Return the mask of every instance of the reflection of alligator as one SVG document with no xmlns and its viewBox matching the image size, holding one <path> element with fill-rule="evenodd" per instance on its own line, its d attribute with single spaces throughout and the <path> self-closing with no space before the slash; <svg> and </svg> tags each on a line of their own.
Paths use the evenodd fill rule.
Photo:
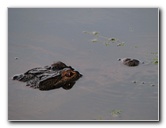
<svg viewBox="0 0 166 128">
<path fill-rule="evenodd" d="M 13 80 L 19 80 L 17 81 L 27 82 L 27 86 L 34 87 L 32 88 L 37 88 L 41 90 L 49 90 L 58 88 L 63 87 L 61 88 L 68 90 L 66 89 L 71 89 L 74 85 L 77 80 L 82 76 L 79 72 L 74 70 L 71 66 L 68 66 L 62 62 L 58 62 L 56 63 L 55 63 L 50 66 L 40 67 L 31 69 L 26 72 L 22 74 L 16 74 L 13 78 Z"/>
<path fill-rule="evenodd" d="M 122 58 L 124 59 L 119 59 L 119 61 L 121 61 L 124 65 L 131 66 L 138 66 L 140 62 L 138 60 L 134 59 L 126 58 Z"/>
</svg>

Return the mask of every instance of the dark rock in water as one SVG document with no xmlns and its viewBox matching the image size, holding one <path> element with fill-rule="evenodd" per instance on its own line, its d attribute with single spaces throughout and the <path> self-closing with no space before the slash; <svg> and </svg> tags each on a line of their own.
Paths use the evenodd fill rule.
<svg viewBox="0 0 166 128">
<path fill-rule="evenodd" d="M 47 90 L 56 89 L 62 87 L 62 88 L 67 90 L 72 88 L 78 79 L 83 76 L 79 73 L 80 72 L 74 70 L 71 66 L 68 66 L 62 62 L 56 62 L 58 63 L 54 63 L 50 66 L 40 67 L 31 69 L 26 72 L 22 74 L 17 74 L 13 76 L 13 80 L 17 80 L 19 81 L 26 82 L 29 87 L 37 89 L 35 88 L 37 88 L 40 90 Z"/>
<path fill-rule="evenodd" d="M 128 58 L 122 58 L 124 59 L 119 59 L 119 61 L 121 61 L 124 65 L 131 66 L 138 66 L 140 62 L 139 61 L 139 60 Z"/>
</svg>

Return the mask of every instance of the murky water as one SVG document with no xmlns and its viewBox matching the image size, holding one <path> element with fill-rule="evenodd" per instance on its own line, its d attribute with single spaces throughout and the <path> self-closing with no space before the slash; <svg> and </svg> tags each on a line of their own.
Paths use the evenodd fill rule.
<svg viewBox="0 0 166 128">
<path fill-rule="evenodd" d="M 154 53 L 158 52 L 158 9 L 114 9 L 92 9 L 94 8 L 76 9 L 16 9 L 9 8 L 8 13 L 8 27 L 9 29 L 8 46 L 8 120 L 158 120 L 158 104 L 159 96 L 158 73 L 158 65 L 151 63 L 156 55 Z M 77 82 L 71 90 L 58 89 L 49 91 L 40 91 L 26 87 L 25 84 L 17 81 L 12 81 L 11 78 L 14 74 L 22 73 L 32 68 L 51 64 L 54 61 L 61 61 L 69 65 L 70 65 L 84 75 Z M 126 43 L 124 46 L 117 46 L 116 43 L 111 43 L 108 47 L 101 42 L 92 43 L 91 40 L 96 37 L 93 35 L 83 33 L 83 31 L 89 31 L 87 32 L 98 31 L 102 36 L 118 38 L 118 39 Z M 128 67 L 120 63 L 117 58 L 129 57 L 138 59 L 146 63 L 135 67 Z M 18 56 L 18 60 L 14 58 Z"/>
</svg>

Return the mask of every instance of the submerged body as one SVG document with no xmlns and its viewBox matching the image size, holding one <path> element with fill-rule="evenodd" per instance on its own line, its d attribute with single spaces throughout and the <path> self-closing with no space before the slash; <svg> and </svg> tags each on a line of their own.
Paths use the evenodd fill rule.
<svg viewBox="0 0 166 128">
<path fill-rule="evenodd" d="M 17 75 L 13 76 L 13 80 L 17 80 L 19 81 L 26 82 L 28 87 L 29 86 L 34 88 L 38 88 L 40 90 L 49 90 L 59 88 L 61 87 L 65 89 L 71 89 L 77 80 L 82 76 L 79 72 L 74 70 L 71 66 L 67 66 L 62 62 L 59 62 L 55 63 L 50 66 L 40 67 L 31 69 L 26 72 L 22 74 L 15 74 Z"/>
</svg>

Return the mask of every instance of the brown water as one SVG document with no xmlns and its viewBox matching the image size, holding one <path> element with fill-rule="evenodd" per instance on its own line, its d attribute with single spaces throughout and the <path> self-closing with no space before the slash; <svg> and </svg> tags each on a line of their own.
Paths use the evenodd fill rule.
<svg viewBox="0 0 166 128">
<path fill-rule="evenodd" d="M 89 8 L 83 9 L 15 9 L 9 8 L 8 13 L 8 26 L 9 30 L 8 43 L 8 113 L 8 120 L 158 120 L 158 99 L 159 101 L 158 92 L 159 88 L 158 81 L 158 65 L 151 63 L 155 55 L 151 53 L 158 52 L 158 9 L 93 9 Z M 69 90 L 59 89 L 48 91 L 41 91 L 26 87 L 24 83 L 10 80 L 14 74 L 22 73 L 32 68 L 51 64 L 54 61 L 61 61 L 73 67 L 81 73 L 83 77 L 79 79 L 72 89 Z M 125 42 L 125 45 L 117 47 L 115 43 L 112 43 L 109 47 L 99 42 L 93 44 L 90 40 L 95 36 L 87 34 L 83 34 L 83 30 L 88 32 L 97 31 L 102 35 L 108 37 L 115 37 Z M 129 57 L 138 59 L 146 63 L 135 67 L 128 67 L 120 63 L 117 58 Z M 18 60 L 14 58 L 18 56 Z M 132 82 L 136 80 L 136 84 Z"/>
</svg>

